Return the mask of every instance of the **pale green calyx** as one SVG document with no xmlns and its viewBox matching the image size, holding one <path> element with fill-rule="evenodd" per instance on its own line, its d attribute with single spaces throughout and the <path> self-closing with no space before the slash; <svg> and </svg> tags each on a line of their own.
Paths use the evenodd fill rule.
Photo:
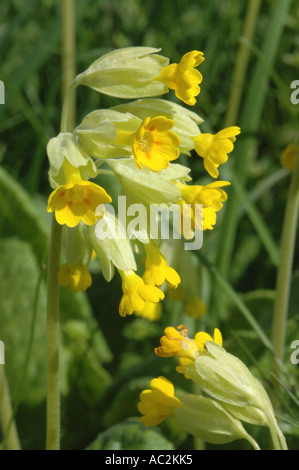
<svg viewBox="0 0 299 470">
<path fill-rule="evenodd" d="M 90 241 L 88 233 L 87 227 L 84 223 L 80 222 L 76 227 L 70 228 L 64 225 L 63 232 L 63 244 L 66 256 L 67 263 L 74 265 L 80 262 L 85 266 L 89 265 L 91 261 L 93 248 Z"/>
<path fill-rule="evenodd" d="M 141 203 L 150 204 L 172 203 L 178 201 L 180 198 L 180 192 L 176 186 L 168 178 L 161 176 L 162 171 L 155 173 L 144 167 L 141 172 L 136 166 L 133 158 L 129 159 L 110 160 L 106 162 L 108 163 L 122 187 L 124 193 L 129 195 L 132 199 Z M 174 169 L 170 163 L 169 167 L 173 169 L 172 176 L 182 176 L 182 171 L 180 165 L 175 168 Z"/>
<path fill-rule="evenodd" d="M 54 172 L 58 173 L 61 168 L 65 157 L 68 160 L 70 164 L 76 168 L 87 165 L 89 160 L 89 155 L 80 147 L 76 141 L 75 136 L 71 133 L 61 133 L 55 137 L 50 139 L 47 146 L 47 152 L 51 168 Z"/>
<path fill-rule="evenodd" d="M 256 448 L 258 447 L 251 437 L 247 433 L 239 419 L 230 414 L 221 404 L 207 397 L 192 395 L 186 395 L 182 397 L 183 406 L 176 409 L 174 414 L 181 427 L 187 432 L 202 439 L 203 441 L 214 444 L 224 444 L 235 440 L 244 438 L 249 440 Z"/>
<path fill-rule="evenodd" d="M 97 215 L 101 215 L 100 212 L 104 214 L 102 216 L 96 224 L 88 228 L 90 240 L 95 251 L 100 261 L 103 277 L 109 282 L 112 278 L 114 274 L 114 267 L 122 271 L 128 271 L 137 269 L 134 256 L 129 239 L 127 237 L 125 229 L 114 214 L 108 212 L 108 210 L 103 213 L 104 207 L 101 210 L 100 206 Z"/>
<path fill-rule="evenodd" d="M 86 116 L 80 124 L 75 130 L 75 134 L 84 148 L 91 156 L 99 159 L 103 159 L 129 155 L 133 154 L 130 142 L 130 138 L 138 129 L 142 121 L 138 118 L 129 113 L 124 113 L 113 110 L 106 109 L 94 111 Z"/>
<path fill-rule="evenodd" d="M 73 133 L 61 133 L 49 140 L 47 147 L 47 152 L 49 160 L 50 168 L 48 173 L 51 186 L 54 188 L 65 183 L 66 179 L 63 170 L 63 163 L 65 159 L 74 167 L 79 169 L 82 179 L 86 180 L 90 178 L 94 178 L 98 173 L 94 161 L 82 147 Z"/>
<path fill-rule="evenodd" d="M 263 411 L 265 405 L 263 397 L 257 384 L 257 380 L 251 373 L 244 363 L 215 343 L 208 341 L 206 344 L 207 355 L 201 356 L 196 359 L 193 367 L 188 368 L 187 372 L 193 380 L 197 382 L 203 390 L 211 396 L 223 402 L 237 406 L 246 407 L 254 407 Z"/>
<path fill-rule="evenodd" d="M 168 89 L 163 83 L 153 80 L 161 73 L 161 68 L 167 66 L 170 61 L 166 58 L 157 54 L 160 50 L 155 48 L 147 47 L 129 47 L 118 49 L 106 54 L 92 63 L 88 69 L 76 77 L 76 83 L 88 86 L 97 91 L 104 94 L 120 98 L 134 98 L 156 96 L 166 93 Z"/>
</svg>

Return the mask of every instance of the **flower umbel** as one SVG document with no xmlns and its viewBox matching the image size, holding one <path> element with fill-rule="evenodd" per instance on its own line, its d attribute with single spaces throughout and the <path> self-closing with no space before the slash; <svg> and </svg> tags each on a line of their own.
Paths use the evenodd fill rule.
<svg viewBox="0 0 299 470">
<path fill-rule="evenodd" d="M 131 138 L 131 143 L 133 154 L 137 167 L 142 170 L 142 164 L 153 171 L 160 171 L 160 170 L 168 167 L 170 161 L 177 159 L 180 153 L 179 148 L 181 142 L 178 136 L 170 130 L 174 126 L 174 121 L 163 116 L 159 116 L 152 119 L 148 117 L 144 120 L 138 130 Z"/>
<path fill-rule="evenodd" d="M 58 280 L 61 285 L 64 286 L 70 285 L 71 290 L 75 292 L 81 291 L 85 291 L 89 287 L 90 287 L 92 283 L 92 279 L 90 274 L 87 268 L 81 263 L 74 264 L 66 263 L 62 265 L 59 271 L 58 276 Z"/>
<path fill-rule="evenodd" d="M 204 61 L 204 54 L 196 49 L 187 53 L 182 57 L 180 62 L 171 64 L 162 68 L 160 75 L 155 80 L 162 82 L 169 88 L 174 90 L 177 98 L 189 105 L 195 105 L 196 101 L 195 97 L 200 93 L 200 89 L 199 85 L 202 81 L 202 75 L 198 70 L 194 69 Z"/>
<path fill-rule="evenodd" d="M 219 175 L 218 169 L 219 165 L 224 164 L 228 159 L 228 153 L 232 152 L 234 148 L 234 144 L 237 135 L 241 132 L 240 128 L 236 126 L 232 126 L 224 129 L 214 135 L 207 133 L 203 133 L 193 138 L 196 153 L 204 159 L 204 165 L 209 174 L 216 179 Z"/>
<path fill-rule="evenodd" d="M 145 284 L 142 278 L 137 275 L 133 270 L 127 271 L 123 271 L 119 270 L 120 275 L 122 279 L 122 285 L 123 295 L 119 307 L 119 312 L 121 316 L 130 315 L 135 311 L 142 311 L 144 308 L 147 301 L 151 302 L 156 303 L 164 298 L 164 293 L 158 288 L 154 286 L 150 286 Z"/>
<path fill-rule="evenodd" d="M 76 179 L 71 179 L 65 184 L 54 190 L 49 196 L 47 210 L 49 212 L 55 211 L 55 218 L 60 225 L 66 224 L 69 227 L 75 227 L 81 220 L 87 225 L 93 225 L 97 220 L 95 213 L 96 208 L 103 203 L 110 203 L 112 199 L 103 188 L 94 183 L 74 178 Z"/>
<path fill-rule="evenodd" d="M 174 395 L 174 386 L 170 381 L 163 377 L 159 377 L 151 380 L 150 385 L 151 389 L 143 390 L 140 395 L 140 401 L 138 404 L 138 409 L 140 413 L 144 415 L 139 419 L 147 426 L 154 426 L 159 424 L 167 417 L 173 416 L 175 410 L 182 405 L 181 401 Z"/>
</svg>

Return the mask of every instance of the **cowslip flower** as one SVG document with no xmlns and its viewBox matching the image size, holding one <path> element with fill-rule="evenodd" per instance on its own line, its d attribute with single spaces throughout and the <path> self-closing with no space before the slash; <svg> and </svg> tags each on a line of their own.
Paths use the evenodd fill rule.
<svg viewBox="0 0 299 470">
<path fill-rule="evenodd" d="M 236 126 L 232 126 L 224 129 L 214 135 L 209 133 L 203 133 L 193 138 L 196 153 L 203 158 L 205 167 L 208 172 L 213 178 L 217 178 L 219 175 L 218 169 L 219 165 L 224 164 L 228 159 L 228 153 L 232 152 L 234 148 L 234 144 L 237 135 L 241 132 L 240 128 Z"/>
<path fill-rule="evenodd" d="M 299 146 L 294 144 L 289 144 L 282 153 L 280 159 L 280 161 L 281 165 L 290 171 L 294 171 L 296 163 L 299 153 Z"/>
<path fill-rule="evenodd" d="M 80 263 L 72 264 L 68 263 L 64 263 L 61 267 L 58 274 L 58 280 L 61 285 L 65 287 L 65 286 L 69 285 L 72 291 L 76 292 L 81 291 L 85 291 L 89 287 L 90 287 L 92 283 L 92 279 L 90 274 L 86 266 L 84 266 L 82 262 L 78 262 Z"/>
<path fill-rule="evenodd" d="M 157 245 L 152 241 L 148 242 L 150 243 L 144 245 L 146 253 L 145 264 L 145 271 L 142 277 L 145 283 L 149 285 L 153 285 L 160 286 L 166 281 L 167 285 L 170 287 L 176 288 L 180 282 L 180 277 L 176 271 L 172 267 L 168 266 L 167 262 L 165 258 L 160 251 Z"/>
<path fill-rule="evenodd" d="M 138 168 L 142 170 L 142 164 L 153 171 L 160 171 L 160 170 L 168 167 L 170 161 L 177 159 L 180 153 L 179 148 L 181 142 L 178 136 L 170 130 L 174 126 L 174 121 L 163 116 L 159 116 L 152 119 L 148 117 L 144 120 L 138 130 L 131 138 L 131 143 L 133 155 Z"/>
<path fill-rule="evenodd" d="M 87 225 L 93 225 L 97 221 L 97 217 L 95 213 L 98 206 L 104 203 L 109 203 L 113 200 L 102 187 L 94 183 L 82 179 L 79 168 L 74 167 L 65 157 L 62 167 L 66 179 L 66 183 L 57 187 L 49 196 L 48 201 L 47 211 L 51 212 L 55 211 L 55 217 L 57 222 L 61 225 L 65 225 L 71 228 L 76 227 L 81 220 Z"/>
<path fill-rule="evenodd" d="M 146 319 L 153 322 L 159 320 L 162 314 L 162 306 L 161 302 L 153 303 L 154 302 L 150 302 L 146 301 L 143 309 L 139 311 L 134 311 L 135 315 Z"/>
<path fill-rule="evenodd" d="M 150 381 L 150 389 L 143 390 L 140 395 L 140 401 L 138 404 L 138 410 L 143 416 L 139 419 L 147 426 L 154 426 L 160 424 L 164 419 L 173 415 L 175 410 L 182 405 L 181 401 L 174 395 L 174 387 L 172 383 L 164 377 L 161 376 Z"/>
<path fill-rule="evenodd" d="M 142 311 L 147 301 L 155 303 L 158 302 L 164 298 L 164 293 L 158 288 L 154 286 L 150 286 L 145 284 L 142 278 L 136 274 L 133 270 L 125 271 L 118 270 L 120 274 L 122 281 L 122 287 L 123 295 L 120 302 L 119 307 L 119 314 L 122 316 L 131 315 L 135 311 Z"/>
<path fill-rule="evenodd" d="M 69 227 L 74 227 L 78 225 L 81 220 L 87 225 L 93 225 L 97 220 L 95 213 L 97 206 L 98 206 L 104 203 L 110 203 L 112 199 L 103 188 L 96 184 L 89 181 L 85 181 L 76 177 L 67 181 L 67 183 L 55 189 L 50 195 L 48 201 L 47 211 L 51 212 L 55 211 L 55 217 L 57 222 L 61 225 L 66 225 Z"/>
<path fill-rule="evenodd" d="M 196 101 L 195 97 L 200 93 L 200 89 L 199 85 L 202 81 L 202 75 L 195 67 L 199 66 L 204 60 L 204 54 L 196 49 L 183 55 L 179 64 L 175 63 L 163 67 L 160 74 L 155 80 L 164 83 L 169 88 L 174 90 L 178 99 L 189 105 L 195 105 Z"/>
<path fill-rule="evenodd" d="M 230 182 L 224 181 L 217 181 L 204 186 L 196 185 L 190 185 L 179 183 L 175 183 L 181 193 L 182 201 L 177 201 L 181 208 L 181 227 L 187 226 L 186 221 L 189 220 L 189 226 L 191 230 L 190 237 L 192 237 L 192 229 L 203 230 L 207 229 L 212 230 L 216 222 L 216 212 L 220 210 L 224 204 L 222 204 L 227 198 L 227 193 L 221 188 L 230 185 Z M 184 235 L 188 235 L 188 225 L 184 230 Z"/>
<path fill-rule="evenodd" d="M 216 181 L 211 183 L 204 186 L 196 185 L 189 185 L 178 183 L 177 182 L 177 186 L 181 193 L 182 199 L 188 204 L 202 204 L 204 208 L 209 207 L 218 212 L 223 206 L 223 202 L 227 200 L 227 195 L 221 187 L 229 186 L 231 183 L 227 181 Z"/>
<path fill-rule="evenodd" d="M 193 296 L 195 297 L 187 298 L 184 304 L 183 309 L 185 314 L 194 318 L 199 318 L 205 314 L 207 309 L 205 304 L 202 300 L 202 299 L 197 296 Z"/>
<path fill-rule="evenodd" d="M 202 355 L 205 355 L 205 345 L 207 341 L 213 341 L 222 347 L 222 336 L 220 331 L 215 327 L 213 339 L 207 332 L 197 332 L 194 339 L 188 338 L 188 329 L 181 325 L 177 328 L 182 331 L 179 331 L 172 327 L 167 327 L 164 331 L 164 335 L 160 340 L 160 346 L 154 349 L 156 354 L 161 357 L 166 357 L 177 356 L 180 358 L 178 367 L 176 368 L 177 372 L 185 374 L 188 365 L 194 362 L 196 358 Z"/>
</svg>

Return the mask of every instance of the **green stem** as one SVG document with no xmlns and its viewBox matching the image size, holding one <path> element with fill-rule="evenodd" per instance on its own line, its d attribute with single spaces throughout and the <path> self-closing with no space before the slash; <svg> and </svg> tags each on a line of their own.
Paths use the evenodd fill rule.
<svg viewBox="0 0 299 470">
<path fill-rule="evenodd" d="M 256 450 L 261 450 L 259 446 L 252 436 L 250 434 L 246 433 L 246 436 L 243 437 L 251 444 L 255 451 Z"/>
<path fill-rule="evenodd" d="M 56 221 L 53 215 L 48 266 L 47 297 L 47 439 L 46 446 L 47 450 L 58 450 L 60 447 L 60 394 L 59 371 L 59 290 L 58 275 L 60 264 L 61 241 L 62 235 L 62 227 Z M 62 91 L 65 96 L 63 103 L 61 122 L 61 132 L 71 132 L 74 126 L 75 120 L 75 106 L 73 93 L 77 85 L 76 79 L 74 81 L 75 71 L 75 7 L 74 0 L 61 0 L 62 36 Z"/>
<path fill-rule="evenodd" d="M 266 68 L 262 62 L 258 61 L 255 65 L 244 104 L 240 124 L 242 131 L 242 136 L 234 152 L 234 172 L 238 177 L 241 186 L 245 187 L 248 175 L 248 170 L 252 161 L 252 156 L 256 148 L 256 135 L 259 129 L 260 122 L 267 94 L 268 85 L 270 78 L 269 68 Z M 232 186 L 232 190 L 224 210 L 224 216 L 220 234 L 221 243 L 217 255 L 217 264 L 221 273 L 227 278 L 229 272 L 238 225 L 239 199 Z M 269 67 L 272 66 L 276 58 L 281 36 L 291 2 L 291 0 L 277 0 L 269 21 L 268 27 L 263 40 L 262 51 L 263 56 L 268 58 Z"/>
<path fill-rule="evenodd" d="M 58 450 L 60 447 L 60 398 L 59 375 L 59 292 L 58 273 L 60 265 L 61 238 L 62 232 L 62 227 L 58 224 L 53 215 L 49 256 L 48 269 L 47 298 L 47 450 Z"/>
<path fill-rule="evenodd" d="M 238 50 L 233 74 L 231 90 L 228 105 L 227 113 L 225 117 L 225 127 L 235 125 L 237 120 L 239 111 L 241 98 L 244 86 L 246 73 L 250 54 L 250 49 L 243 43 L 241 43 Z M 249 0 L 244 26 L 243 37 L 244 38 L 251 42 L 254 35 L 255 27 L 259 12 L 261 3 L 261 0 Z"/>
<path fill-rule="evenodd" d="M 5 436 L 4 443 L 4 448 L 8 448 L 10 450 L 21 450 L 19 439 L 15 423 L 12 419 L 13 415 L 13 411 L 10 397 L 8 385 L 5 372 L 5 366 L 0 364 L 0 416 L 2 425 L 3 435 Z"/>
<path fill-rule="evenodd" d="M 272 341 L 273 347 L 278 357 L 283 363 L 285 350 L 286 329 L 292 270 L 297 227 L 299 200 L 299 158 L 297 158 L 296 166 L 292 178 L 286 206 L 282 232 L 280 259 L 277 276 L 272 329 Z M 279 389 L 279 379 L 281 379 L 282 373 L 277 361 L 273 358 L 272 367 L 272 371 L 277 380 L 274 379 L 274 385 Z M 278 405 L 277 399 L 275 405 Z"/>
<path fill-rule="evenodd" d="M 64 99 L 70 84 L 76 75 L 76 43 L 75 20 L 75 7 L 74 0 L 61 0 L 62 44 L 62 98 Z M 68 127 L 72 130 L 75 126 L 75 111 L 76 103 L 75 99 L 68 100 L 69 111 L 68 112 L 69 120 Z"/>
</svg>

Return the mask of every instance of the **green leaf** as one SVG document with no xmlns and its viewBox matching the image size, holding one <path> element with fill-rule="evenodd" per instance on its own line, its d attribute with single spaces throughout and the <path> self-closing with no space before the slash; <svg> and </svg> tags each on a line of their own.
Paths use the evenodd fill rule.
<svg viewBox="0 0 299 470">
<path fill-rule="evenodd" d="M 25 383 L 20 383 L 25 358 L 29 342 L 35 295 L 39 279 L 40 268 L 30 245 L 20 240 L 11 238 L 0 241 L 0 336 L 5 345 L 5 356 L 7 375 L 13 397 L 20 392 L 21 386 L 22 399 L 30 403 L 38 402 L 45 397 L 46 383 L 46 350 L 45 346 L 46 340 L 46 293 L 44 282 L 40 287 L 40 294 L 37 302 L 34 329 L 34 338 L 32 343 L 31 356 Z"/>
<path fill-rule="evenodd" d="M 99 434 L 95 440 L 90 444 L 87 450 L 173 450 L 174 448 L 171 442 L 170 442 L 163 436 L 159 430 L 146 428 L 137 418 L 130 418 L 120 423 L 113 426 L 104 432 Z"/>
<path fill-rule="evenodd" d="M 32 200 L 28 194 L 16 180 L 6 172 L 4 168 L 0 168 L 0 227 L 2 236 L 17 236 L 30 244 L 39 261 L 43 263 L 46 252 L 48 248 L 49 230 L 46 223 L 38 209 L 35 206 Z"/>
</svg>

